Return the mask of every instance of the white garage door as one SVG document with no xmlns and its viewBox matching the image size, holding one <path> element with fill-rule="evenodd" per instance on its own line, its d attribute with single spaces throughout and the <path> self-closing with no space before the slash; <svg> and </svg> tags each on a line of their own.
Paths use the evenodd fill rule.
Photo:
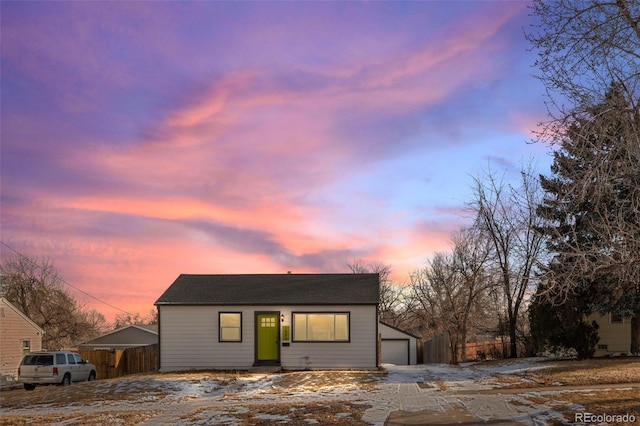
<svg viewBox="0 0 640 426">
<path fill-rule="evenodd" d="M 382 354 L 382 363 L 386 363 L 398 365 L 408 365 L 409 361 L 409 340 L 387 340 L 383 339 L 381 344 Z"/>
</svg>

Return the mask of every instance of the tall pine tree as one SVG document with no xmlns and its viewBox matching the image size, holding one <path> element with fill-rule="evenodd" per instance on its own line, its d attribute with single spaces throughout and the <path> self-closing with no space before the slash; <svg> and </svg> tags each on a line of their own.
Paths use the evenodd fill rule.
<svg viewBox="0 0 640 426">
<path fill-rule="evenodd" d="M 549 239 L 549 249 L 554 255 L 547 268 L 546 293 L 560 299 L 583 298 L 590 311 L 603 313 L 612 312 L 631 318 L 631 353 L 640 353 L 640 112 L 637 99 L 627 98 L 619 85 L 613 85 L 600 104 L 587 109 L 586 113 L 574 116 L 572 122 L 558 138 L 559 148 L 555 153 L 550 177 L 541 176 L 541 185 L 546 194 L 542 204 L 538 207 L 538 214 L 548 221 L 542 230 Z"/>
</svg>

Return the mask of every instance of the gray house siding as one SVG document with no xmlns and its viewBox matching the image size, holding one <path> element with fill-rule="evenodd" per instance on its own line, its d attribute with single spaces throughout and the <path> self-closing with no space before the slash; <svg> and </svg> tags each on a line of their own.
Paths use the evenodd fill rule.
<svg viewBox="0 0 640 426">
<path fill-rule="evenodd" d="M 349 312 L 350 325 L 349 342 L 296 342 L 291 339 L 284 341 L 280 337 L 280 366 L 285 369 L 318 369 L 349 368 L 376 369 L 376 329 L 377 311 L 376 306 L 335 305 L 329 306 L 258 306 L 232 307 L 219 305 L 217 306 L 160 306 L 160 355 L 162 372 L 198 369 L 234 369 L 245 370 L 251 368 L 255 362 L 255 316 L 256 312 L 278 312 L 279 316 L 285 315 L 279 326 L 291 326 L 291 313 L 296 312 Z M 242 316 L 242 342 L 219 342 L 219 312 L 240 312 Z"/>
<path fill-rule="evenodd" d="M 374 369 L 378 367 L 377 316 L 379 281 L 379 274 L 265 274 L 231 275 L 182 275 L 178 277 L 156 302 L 159 316 L 160 372 L 199 369 L 248 369 L 256 365 L 276 365 L 286 369 L 326 369 L 339 368 Z M 221 313 L 228 314 L 226 321 L 236 322 L 240 315 L 242 327 L 226 324 L 223 329 L 219 323 Z M 295 314 L 300 325 L 307 321 L 304 329 L 308 336 L 296 335 Z M 222 332 L 229 333 L 225 339 L 221 338 Z"/>
</svg>

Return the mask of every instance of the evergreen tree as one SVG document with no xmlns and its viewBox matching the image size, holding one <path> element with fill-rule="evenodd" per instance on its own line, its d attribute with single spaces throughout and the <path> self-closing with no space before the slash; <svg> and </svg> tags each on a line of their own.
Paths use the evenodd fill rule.
<svg viewBox="0 0 640 426">
<path fill-rule="evenodd" d="M 614 84 L 600 104 L 587 109 L 584 114 L 576 114 L 564 133 L 558 135 L 560 147 L 555 153 L 550 177 L 541 176 L 541 185 L 546 195 L 537 213 L 548 221 L 541 230 L 549 239 L 548 249 L 554 256 L 547 267 L 547 286 L 539 290 L 538 297 L 545 295 L 557 304 L 577 302 L 571 300 L 580 298 L 585 312 L 616 313 L 632 318 L 631 353 L 640 353 L 640 112 L 637 101 L 624 96 L 625 91 Z"/>
</svg>

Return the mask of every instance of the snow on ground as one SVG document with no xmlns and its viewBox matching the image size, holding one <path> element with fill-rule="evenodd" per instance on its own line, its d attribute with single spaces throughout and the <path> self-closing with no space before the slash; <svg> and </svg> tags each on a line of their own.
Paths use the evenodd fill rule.
<svg viewBox="0 0 640 426">
<path fill-rule="evenodd" d="M 146 375 L 96 382 L 86 387 L 97 395 L 92 399 L 80 399 L 73 403 L 68 403 L 69 395 L 54 404 L 46 400 L 46 393 L 42 392 L 43 400 L 13 407 L 12 413 L 45 414 L 72 408 L 77 410 L 98 412 L 107 408 L 112 412 L 136 409 L 155 413 L 144 424 L 156 425 L 169 424 L 241 424 L 243 416 L 276 423 L 301 418 L 308 424 L 322 424 L 323 420 L 312 412 L 300 413 L 308 406 L 325 404 L 335 410 L 332 420 L 348 419 L 355 414 L 354 406 L 363 406 L 362 421 L 375 425 L 383 425 L 390 412 L 399 410 L 410 411 L 430 410 L 442 413 L 454 409 L 464 409 L 478 418 L 485 420 L 501 418 L 532 425 L 545 425 L 547 420 L 558 419 L 559 414 L 545 406 L 533 403 L 527 399 L 525 390 L 519 395 L 497 395 L 478 392 L 502 387 L 505 383 L 498 378 L 508 376 L 513 380 L 524 380 L 524 373 L 540 369 L 539 358 L 508 360 L 498 363 L 466 363 L 458 366 L 442 364 L 407 366 L 383 365 L 385 372 L 314 371 L 277 374 L 259 374 L 218 375 L 214 372 Z M 81 390 L 85 384 L 78 384 L 65 388 L 51 388 L 59 393 Z M 285 407 L 269 413 L 264 407 L 291 403 L 291 408 Z"/>
</svg>

